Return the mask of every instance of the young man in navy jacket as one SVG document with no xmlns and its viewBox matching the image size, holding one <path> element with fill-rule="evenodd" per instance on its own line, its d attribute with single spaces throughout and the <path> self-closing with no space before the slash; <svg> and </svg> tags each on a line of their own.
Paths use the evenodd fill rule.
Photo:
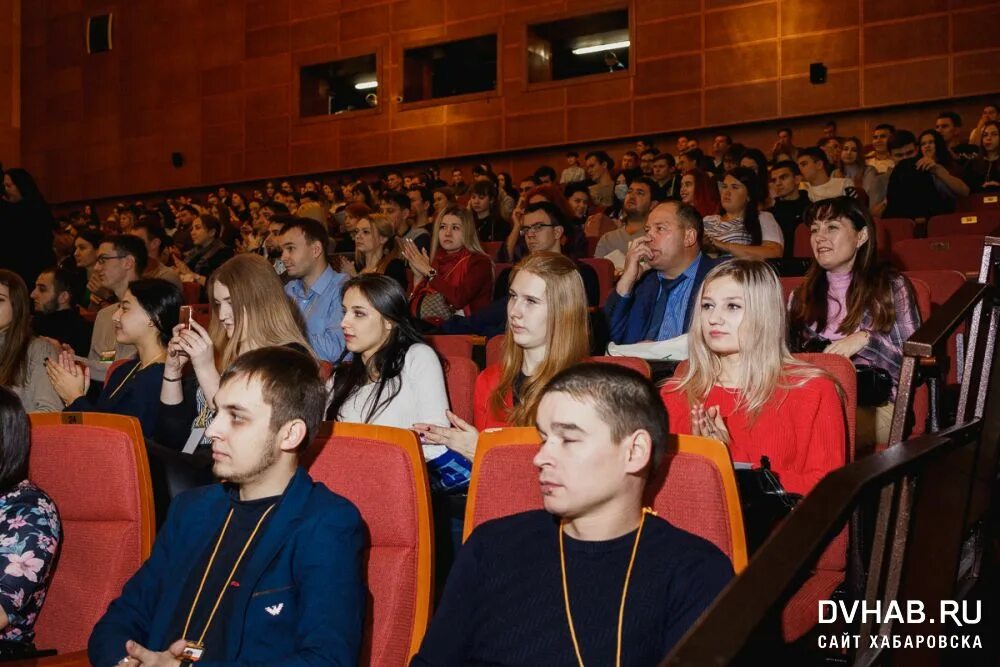
<svg viewBox="0 0 1000 667">
<path fill-rule="evenodd" d="M 227 481 L 177 496 L 149 559 L 130 580 L 95 627 L 88 644 L 92 665 L 176 666 L 198 661 L 200 665 L 283 664 L 357 664 L 366 602 L 360 570 L 364 528 L 354 505 L 312 480 L 298 464 L 299 453 L 309 444 L 324 411 L 325 393 L 315 362 L 307 355 L 285 348 L 262 348 L 242 355 L 222 376 L 215 400 L 218 411 L 205 435 L 212 440 L 214 475 Z"/>
<path fill-rule="evenodd" d="M 632 241 L 627 252 L 625 269 L 605 305 L 611 340 L 618 344 L 629 344 L 647 341 L 669 340 L 688 331 L 699 287 L 705 276 L 719 261 L 701 254 L 702 219 L 693 207 L 679 202 L 671 201 L 659 205 L 650 212 L 645 226 L 646 234 Z"/>
</svg>

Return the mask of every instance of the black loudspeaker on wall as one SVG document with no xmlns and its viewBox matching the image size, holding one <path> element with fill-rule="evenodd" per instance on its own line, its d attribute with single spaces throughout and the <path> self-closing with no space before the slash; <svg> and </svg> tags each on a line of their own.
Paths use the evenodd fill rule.
<svg viewBox="0 0 1000 667">
<path fill-rule="evenodd" d="M 105 14 L 103 15 L 89 17 L 87 21 L 86 40 L 87 53 L 92 54 L 110 51 L 113 45 L 112 34 L 113 18 L 111 14 Z"/>
<path fill-rule="evenodd" d="M 810 63 L 810 83 L 815 84 L 822 84 L 827 82 L 827 67 L 822 63 Z"/>
<path fill-rule="evenodd" d="M 173 152 L 171 155 L 171 159 L 172 165 L 176 168 L 181 168 L 184 163 L 184 158 L 182 153 L 178 152 Z"/>
</svg>

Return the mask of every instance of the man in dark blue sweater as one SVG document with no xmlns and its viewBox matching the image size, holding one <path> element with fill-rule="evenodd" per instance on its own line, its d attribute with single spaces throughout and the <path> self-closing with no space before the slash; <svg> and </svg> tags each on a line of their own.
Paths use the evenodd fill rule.
<svg viewBox="0 0 1000 667">
<path fill-rule="evenodd" d="M 668 432 L 666 411 L 653 384 L 630 369 L 602 364 L 581 364 L 560 373 L 549 383 L 539 405 L 537 423 L 543 442 L 535 458 L 545 510 L 528 512 L 488 522 L 476 529 L 458 554 L 440 604 L 412 666 L 435 667 L 466 665 L 522 666 L 555 665 L 608 665 L 649 666 L 658 664 L 733 576 L 731 563 L 715 546 L 643 510 L 642 500 L 647 478 L 663 457 Z"/>
</svg>

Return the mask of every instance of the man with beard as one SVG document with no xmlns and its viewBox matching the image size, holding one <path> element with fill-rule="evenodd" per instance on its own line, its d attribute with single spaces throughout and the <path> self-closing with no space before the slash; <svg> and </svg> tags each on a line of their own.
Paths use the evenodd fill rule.
<svg viewBox="0 0 1000 667">
<path fill-rule="evenodd" d="M 72 270 L 52 266 L 39 274 L 31 295 L 34 306 L 34 315 L 32 321 L 33 332 L 38 336 L 47 337 L 61 344 L 68 344 L 77 355 L 84 356 L 88 354 L 93 329 L 93 325 L 81 316 L 74 297 L 75 284 L 80 282 Z"/>
<path fill-rule="evenodd" d="M 299 464 L 299 455 L 310 444 L 325 408 L 325 391 L 313 358 L 287 348 L 267 347 L 245 353 L 223 374 L 214 400 L 219 411 L 205 433 L 212 440 L 213 474 L 224 482 L 192 490 L 175 498 L 149 559 L 129 581 L 95 627 L 87 648 L 93 665 L 178 666 L 201 660 L 206 664 L 357 664 L 367 597 L 359 572 L 365 539 L 359 512 L 351 503 L 310 478 Z"/>
</svg>

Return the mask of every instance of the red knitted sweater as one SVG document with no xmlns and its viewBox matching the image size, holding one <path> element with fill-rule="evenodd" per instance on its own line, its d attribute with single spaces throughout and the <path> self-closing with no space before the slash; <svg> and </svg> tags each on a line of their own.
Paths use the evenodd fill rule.
<svg viewBox="0 0 1000 667">
<path fill-rule="evenodd" d="M 791 390 L 778 390 L 753 422 L 743 410 L 735 411 L 738 391 L 715 386 L 704 402 L 705 407 L 718 405 L 730 435 L 730 452 L 734 462 L 749 462 L 758 467 L 761 456 L 768 456 L 773 470 L 779 477 L 786 490 L 804 495 L 809 492 L 826 473 L 845 464 L 846 454 L 846 429 L 842 403 L 833 382 L 824 376 L 810 380 L 802 386 Z M 691 413 L 685 392 L 674 391 L 675 383 L 669 383 L 660 391 L 669 416 L 669 432 L 680 434 L 691 434 Z"/>
</svg>

